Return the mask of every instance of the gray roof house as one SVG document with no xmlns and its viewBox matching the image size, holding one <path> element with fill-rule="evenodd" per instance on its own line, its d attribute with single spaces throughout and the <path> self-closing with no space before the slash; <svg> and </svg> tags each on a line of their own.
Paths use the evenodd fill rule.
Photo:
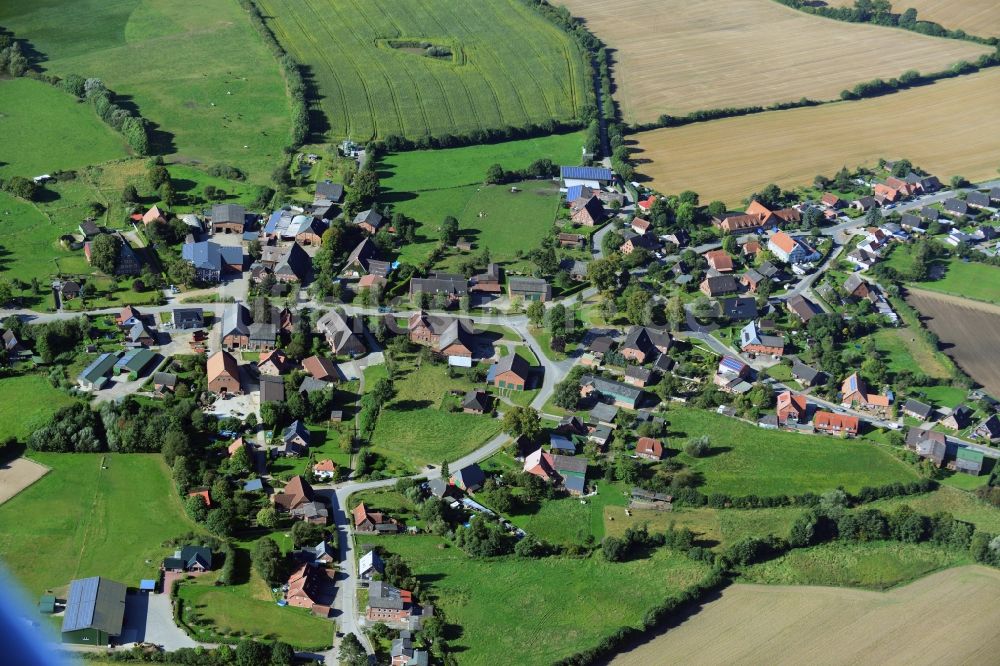
<svg viewBox="0 0 1000 666">
<path fill-rule="evenodd" d="M 363 339 L 364 332 L 361 320 L 341 313 L 335 309 L 328 312 L 317 321 L 317 329 L 324 336 L 332 351 L 336 354 L 356 355 L 365 353 L 366 349 Z"/>
<path fill-rule="evenodd" d="M 204 324 L 204 317 L 202 308 L 176 308 L 172 310 L 172 326 L 176 329 L 182 329 L 201 328 Z"/>
</svg>

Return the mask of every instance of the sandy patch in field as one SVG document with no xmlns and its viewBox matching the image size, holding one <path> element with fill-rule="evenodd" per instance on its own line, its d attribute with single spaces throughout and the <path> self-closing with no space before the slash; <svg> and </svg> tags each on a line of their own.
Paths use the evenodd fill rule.
<svg viewBox="0 0 1000 666">
<path fill-rule="evenodd" d="M 614 51 L 616 95 L 626 122 L 651 122 L 662 114 L 683 115 L 691 111 L 796 101 L 803 97 L 820 100 L 836 99 L 842 90 L 875 78 L 891 79 L 911 69 L 926 73 L 942 71 L 959 60 L 974 60 L 991 49 L 968 42 L 934 38 L 896 29 L 837 21 L 809 15 L 768 0 L 728 0 L 721 2 L 674 0 L 566 0 L 564 4 Z"/>
<path fill-rule="evenodd" d="M 928 328 L 935 333 L 946 347 L 944 351 L 970 376 L 994 396 L 1000 395 L 1000 356 L 996 352 L 996 332 L 1000 330 L 1000 306 L 919 289 L 908 286 L 907 302 L 922 314 Z"/>
<path fill-rule="evenodd" d="M 733 585 L 680 625 L 612 661 L 613 666 L 644 666 L 664 664 L 759 664 L 763 665 L 874 664 L 995 664 L 1000 645 L 1000 632 L 996 631 L 997 601 L 1000 596 L 1000 571 L 980 566 L 966 566 L 937 573 L 901 588 L 884 593 L 830 587 Z"/>
<path fill-rule="evenodd" d="M 47 467 L 25 458 L 21 457 L 0 466 L 0 504 L 2 504 L 32 484 L 51 470 Z"/>
<path fill-rule="evenodd" d="M 703 201 L 718 199 L 734 204 L 771 182 L 787 187 L 811 184 L 817 174 L 832 176 L 842 166 L 874 165 L 880 157 L 891 159 L 905 157 L 946 181 L 957 173 L 975 181 L 995 178 L 1000 155 L 1000 69 L 996 68 L 972 75 L 955 78 L 877 98 L 726 119 L 640 133 L 628 138 L 638 140 L 640 150 L 635 153 L 639 172 L 650 177 L 657 188 L 664 192 L 697 191 Z"/>
</svg>

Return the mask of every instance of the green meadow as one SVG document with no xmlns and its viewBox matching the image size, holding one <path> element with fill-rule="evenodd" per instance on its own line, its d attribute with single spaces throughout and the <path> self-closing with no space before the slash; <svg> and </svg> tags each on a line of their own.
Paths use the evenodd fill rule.
<svg viewBox="0 0 1000 666">
<path fill-rule="evenodd" d="M 48 72 L 62 76 L 71 73 L 103 79 L 109 88 L 137 106 L 142 115 L 158 127 L 153 136 L 154 146 L 175 161 L 211 164 L 222 162 L 245 169 L 254 182 L 265 182 L 281 155 L 290 133 L 290 108 L 279 67 L 249 23 L 246 13 L 233 0 L 52 0 L 42 3 L 31 0 L 11 0 L 0 4 L 0 23 L 24 40 L 45 57 L 41 65 Z"/>
<path fill-rule="evenodd" d="M 434 604 L 443 610 L 449 622 L 461 625 L 461 634 L 449 640 L 451 648 L 458 651 L 462 665 L 474 666 L 497 663 L 498 654 L 525 666 L 548 664 L 592 646 L 620 626 L 641 627 L 645 611 L 678 592 L 705 579 L 710 568 L 666 549 L 657 549 L 650 557 L 622 563 L 608 563 L 599 554 L 582 559 L 555 557 L 532 560 L 510 557 L 476 560 L 434 536 L 420 535 L 411 537 L 364 537 L 364 543 L 375 543 L 402 557 L 435 597 Z"/>
<path fill-rule="evenodd" d="M 26 374 L 2 378 L 0 382 L 0 440 L 13 436 L 22 440 L 35 430 L 45 424 L 50 416 L 60 408 L 73 402 L 69 395 L 53 387 L 43 374 Z"/>
<path fill-rule="evenodd" d="M 0 143 L 3 147 L 3 153 L 0 157 L 0 177 L 22 176 L 28 178 L 61 170 L 70 170 L 86 165 L 128 156 L 123 139 L 111 128 L 100 120 L 92 106 L 79 101 L 72 95 L 46 83 L 28 78 L 0 80 Z"/>
<path fill-rule="evenodd" d="M 195 525 L 187 518 L 162 456 L 142 454 L 77 454 L 31 453 L 30 458 L 52 469 L 49 473 L 0 507 L 0 559 L 32 596 L 48 589 L 63 588 L 73 578 L 101 575 L 135 587 L 142 578 L 156 578 L 161 559 L 168 553 L 161 543 L 195 529 Z"/>
<path fill-rule="evenodd" d="M 698 489 L 707 494 L 716 493 L 764 496 L 813 492 L 819 493 L 842 486 L 850 493 L 862 487 L 917 480 L 916 473 L 877 445 L 864 440 L 854 440 L 767 430 L 714 413 L 685 408 L 674 408 L 667 413 L 670 443 L 673 454 L 703 476 L 704 484 Z M 713 443 L 710 455 L 702 458 L 692 458 L 676 450 L 682 449 L 687 438 L 707 434 Z"/>
<path fill-rule="evenodd" d="M 316 83 L 330 138 L 348 138 L 361 142 L 394 134 L 413 138 L 576 118 L 587 100 L 588 75 L 582 52 L 567 35 L 517 0 L 472 3 L 459 0 L 422 0 L 399 2 L 392 0 L 314 0 L 294 3 L 264 0 L 260 4 L 272 30 L 294 58 L 309 69 Z M 423 42 L 448 49 L 451 57 L 429 57 L 415 45 Z"/>
</svg>

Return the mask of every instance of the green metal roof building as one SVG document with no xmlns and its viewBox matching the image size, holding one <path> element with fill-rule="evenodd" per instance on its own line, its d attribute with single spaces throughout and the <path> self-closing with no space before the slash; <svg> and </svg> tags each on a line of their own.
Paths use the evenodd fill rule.
<svg viewBox="0 0 1000 666">
<path fill-rule="evenodd" d="M 111 639 L 121 634 L 124 618 L 126 585 L 100 577 L 72 580 L 62 625 L 62 643 L 107 646 Z"/>
<path fill-rule="evenodd" d="M 153 351 L 144 347 L 140 347 L 127 351 L 115 364 L 114 369 L 116 375 L 127 374 L 130 379 L 136 379 L 141 371 L 145 368 L 152 362 L 156 355 Z"/>
</svg>

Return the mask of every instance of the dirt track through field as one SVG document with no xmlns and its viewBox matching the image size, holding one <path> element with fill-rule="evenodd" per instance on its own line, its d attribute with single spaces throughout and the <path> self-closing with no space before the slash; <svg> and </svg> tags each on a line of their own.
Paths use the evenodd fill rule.
<svg viewBox="0 0 1000 666">
<path fill-rule="evenodd" d="M 4 503 L 35 482 L 50 471 L 48 467 L 22 457 L 0 466 L 0 504 Z"/>
<path fill-rule="evenodd" d="M 1000 633 L 996 628 L 1000 590 L 1000 571 L 980 566 L 967 566 L 940 572 L 886 593 L 839 588 L 806 586 L 733 585 L 679 626 L 612 660 L 612 666 L 748 664 L 774 665 L 867 664 L 995 664 L 1000 648 Z"/>
<path fill-rule="evenodd" d="M 934 38 L 884 27 L 834 21 L 785 7 L 772 0 L 727 0 L 723 2 L 676 0 L 565 0 L 565 6 L 614 51 L 616 92 L 626 122 L 650 122 L 662 114 L 682 115 L 697 110 L 758 105 L 794 101 L 804 97 L 820 100 L 835 99 L 842 90 L 872 79 L 897 77 L 910 68 L 925 73 L 943 71 L 960 59 L 973 60 L 990 49 L 966 42 Z"/>
<path fill-rule="evenodd" d="M 1000 306 L 910 287 L 906 301 L 923 315 L 926 324 L 939 338 L 944 346 L 944 351 L 968 374 L 994 396 L 1000 396 L 1000 354 L 996 354 L 997 334 L 1000 329 Z"/>
</svg>

